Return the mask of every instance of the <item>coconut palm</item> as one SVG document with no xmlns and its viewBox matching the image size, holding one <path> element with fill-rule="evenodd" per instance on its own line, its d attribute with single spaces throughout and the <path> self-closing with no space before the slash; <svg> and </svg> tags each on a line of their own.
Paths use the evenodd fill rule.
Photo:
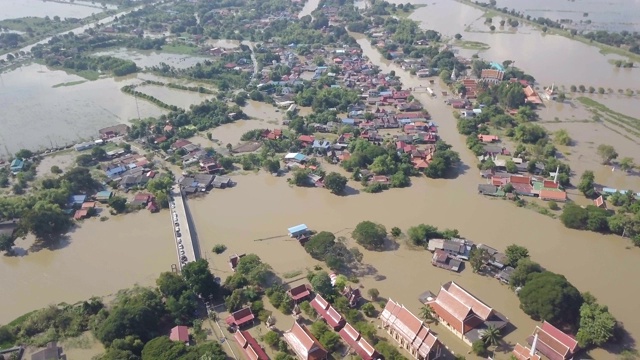
<svg viewBox="0 0 640 360">
<path fill-rule="evenodd" d="M 500 340 L 502 336 L 499 329 L 498 329 L 493 325 L 488 325 L 486 329 L 482 332 L 482 334 L 481 338 L 483 341 L 487 346 L 498 345 L 499 341 Z"/>
<path fill-rule="evenodd" d="M 420 315 L 423 320 L 428 322 L 432 322 L 436 324 L 438 324 L 438 320 L 434 312 L 432 307 L 428 305 L 425 305 L 421 307 L 420 311 Z"/>
</svg>

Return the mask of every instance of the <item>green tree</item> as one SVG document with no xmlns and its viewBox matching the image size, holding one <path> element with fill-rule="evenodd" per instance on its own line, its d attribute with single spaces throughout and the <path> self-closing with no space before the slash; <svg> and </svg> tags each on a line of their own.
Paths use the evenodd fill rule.
<svg viewBox="0 0 640 360">
<path fill-rule="evenodd" d="M 391 344 L 387 341 L 380 341 L 375 345 L 375 349 L 383 356 L 385 360 L 407 360 L 407 358 L 400 353 L 396 346 Z"/>
<path fill-rule="evenodd" d="M 485 343 L 482 339 L 479 339 L 472 343 L 472 352 L 476 355 L 483 358 L 487 356 L 487 347 Z"/>
<path fill-rule="evenodd" d="M 106 151 L 101 147 L 95 147 L 92 149 L 91 156 L 96 160 L 101 161 L 105 159 L 106 159 L 107 155 Z"/>
<path fill-rule="evenodd" d="M 34 156 L 33 152 L 27 149 L 20 149 L 19 151 L 15 153 L 15 157 L 18 159 L 28 159 Z"/>
<path fill-rule="evenodd" d="M 12 235 L 6 234 L 0 234 L 0 251 L 10 252 L 13 247 L 15 243 L 15 239 Z"/>
<path fill-rule="evenodd" d="M 590 302 L 586 301 L 580 308 L 580 319 L 579 328 L 576 337 L 581 348 L 587 348 L 591 346 L 595 346 L 599 347 L 603 345 L 613 338 L 617 321 L 609 312 L 607 307 L 598 304 L 594 301 Z"/>
<path fill-rule="evenodd" d="M 271 347 L 274 347 L 278 342 L 279 338 L 278 333 L 272 330 L 270 330 L 264 335 L 263 340 L 265 343 Z"/>
<path fill-rule="evenodd" d="M 50 170 L 52 174 L 54 174 L 59 175 L 57 174 L 62 174 L 63 171 L 62 170 L 59 166 L 55 165 L 53 165 Z"/>
<path fill-rule="evenodd" d="M 279 172 L 280 168 L 280 163 L 279 161 L 275 159 L 270 159 L 272 160 L 266 160 L 264 166 L 265 168 L 269 173 L 276 174 Z"/>
<path fill-rule="evenodd" d="M 352 236 L 358 244 L 369 250 L 383 250 L 387 234 L 386 228 L 383 225 L 374 223 L 370 221 L 364 221 L 359 223 L 353 231 Z"/>
<path fill-rule="evenodd" d="M 273 273 L 270 266 L 262 262 L 258 256 L 254 254 L 248 254 L 240 259 L 236 268 L 236 272 L 246 277 L 246 278 L 252 285 L 267 286 L 273 277 Z"/>
<path fill-rule="evenodd" d="M 325 187 L 335 194 L 339 194 L 343 193 L 347 183 L 348 179 L 344 176 L 340 174 L 335 172 L 330 172 L 332 173 L 327 174 L 324 179 L 324 183 Z"/>
<path fill-rule="evenodd" d="M 605 164 L 609 164 L 610 162 L 618 157 L 618 154 L 613 146 L 605 144 L 600 144 L 597 149 L 597 153 L 602 159 L 602 163 Z"/>
<path fill-rule="evenodd" d="M 368 317 L 375 317 L 376 311 L 375 306 L 370 302 L 368 302 L 362 305 L 360 310 Z"/>
<path fill-rule="evenodd" d="M 371 301 L 376 301 L 378 298 L 379 294 L 379 290 L 375 288 L 371 288 L 368 290 L 368 294 L 369 296 Z"/>
<path fill-rule="evenodd" d="M 517 173 L 518 171 L 517 165 L 516 165 L 514 161 L 510 160 L 509 159 L 506 163 L 506 168 L 507 172 L 512 173 Z"/>
<path fill-rule="evenodd" d="M 530 274 L 536 273 L 540 273 L 544 271 L 540 265 L 532 261 L 528 258 L 524 258 L 519 260 L 515 269 L 511 276 L 510 281 L 510 285 L 513 287 L 520 287 L 525 285 Z"/>
<path fill-rule="evenodd" d="M 425 246 L 428 244 L 429 240 L 440 237 L 441 235 L 437 228 L 433 226 L 424 224 L 421 224 L 416 226 L 408 228 L 407 233 L 409 239 L 413 245 L 421 246 Z"/>
<path fill-rule="evenodd" d="M 189 287 L 188 285 L 182 276 L 176 273 L 172 272 L 162 272 L 156 281 L 156 285 L 164 297 L 172 297 L 179 298 Z"/>
<path fill-rule="evenodd" d="M 561 129 L 554 133 L 554 141 L 559 145 L 568 146 L 572 144 L 572 140 L 568 133 L 566 129 Z"/>
<path fill-rule="evenodd" d="M 117 213 L 122 213 L 126 211 L 126 209 L 127 199 L 123 197 L 118 196 L 114 196 L 109 199 L 108 203 L 111 208 Z"/>
<path fill-rule="evenodd" d="M 420 318 L 426 322 L 432 322 L 437 324 L 438 323 L 438 319 L 433 309 L 430 305 L 423 305 L 420 309 Z"/>
<path fill-rule="evenodd" d="M 621 169 L 621 170 L 626 171 L 632 170 L 635 166 L 632 158 L 628 157 L 624 157 L 619 161 L 619 165 Z"/>
<path fill-rule="evenodd" d="M 76 162 L 78 166 L 85 167 L 89 167 L 94 165 L 95 164 L 94 160 L 92 156 L 88 154 L 83 154 L 76 157 Z"/>
<path fill-rule="evenodd" d="M 25 212 L 19 224 L 17 232 L 22 235 L 31 232 L 37 239 L 46 241 L 54 239 L 68 231 L 72 224 L 70 218 L 62 210 L 58 205 L 47 203 L 41 201 L 36 203 L 33 207 Z"/>
<path fill-rule="evenodd" d="M 315 259 L 320 260 L 325 260 L 325 256 L 329 253 L 329 251 L 335 244 L 335 235 L 332 233 L 323 231 L 312 236 L 309 240 L 304 246 L 305 250 Z"/>
<path fill-rule="evenodd" d="M 193 292 L 205 298 L 210 298 L 219 294 L 219 286 L 213 275 L 209 270 L 209 265 L 207 260 L 203 259 L 199 259 L 194 262 L 187 263 L 182 270 L 182 274 L 186 282 Z"/>
<path fill-rule="evenodd" d="M 167 336 L 161 336 L 150 341 L 145 345 L 142 351 L 142 360 L 172 360 L 179 359 L 187 353 L 187 349 L 184 343 L 171 341 Z"/>
<path fill-rule="evenodd" d="M 398 237 L 402 234 L 402 230 L 401 229 L 397 227 L 393 227 L 391 230 L 391 235 L 394 237 Z"/>
<path fill-rule="evenodd" d="M 507 246 L 505 253 L 508 261 L 506 265 L 511 266 L 515 268 L 520 260 L 529 257 L 529 253 L 527 248 L 514 244 Z"/>
<path fill-rule="evenodd" d="M 540 273 L 536 273 L 529 275 L 528 280 L 518 294 L 521 304 L 520 306 L 524 312 L 536 320 L 545 320 L 555 325 L 566 324 L 577 325 L 579 317 L 580 308 L 583 302 L 582 296 L 576 288 L 568 282 L 564 276 L 547 271 Z"/>
<path fill-rule="evenodd" d="M 469 262 L 471 264 L 474 274 L 481 270 L 484 265 L 488 259 L 488 254 L 485 248 L 477 248 L 472 249 L 470 253 Z"/>
<path fill-rule="evenodd" d="M 333 288 L 331 284 L 331 280 L 328 273 L 325 271 L 317 271 L 313 276 L 310 282 L 314 290 L 324 296 L 333 293 Z"/>
<path fill-rule="evenodd" d="M 488 325 L 486 329 L 482 331 L 481 340 L 488 346 L 497 346 L 499 342 L 502 337 L 501 331 L 494 326 L 496 325 Z"/>
<path fill-rule="evenodd" d="M 580 191 L 588 198 L 594 198 L 596 194 L 594 187 L 595 183 L 595 176 L 593 171 L 587 170 L 581 175 L 580 182 L 577 187 L 579 191 Z"/>
<path fill-rule="evenodd" d="M 456 40 L 460 40 L 462 37 L 462 35 L 458 33 L 457 32 L 454 36 Z"/>
</svg>

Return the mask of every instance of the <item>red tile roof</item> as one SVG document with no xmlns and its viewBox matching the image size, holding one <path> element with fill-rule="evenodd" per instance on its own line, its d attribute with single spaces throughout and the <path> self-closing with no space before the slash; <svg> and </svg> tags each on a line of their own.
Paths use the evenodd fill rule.
<svg viewBox="0 0 640 360">
<path fill-rule="evenodd" d="M 517 343 L 512 353 L 513 356 L 518 360 L 541 360 L 540 356 L 536 354 L 532 355 L 530 354 L 531 350 L 531 349 L 528 348 L 518 343 Z"/>
<path fill-rule="evenodd" d="M 303 300 L 311 295 L 311 293 L 307 285 L 306 284 L 302 284 L 300 285 L 290 289 L 288 292 L 289 296 L 295 301 Z"/>
<path fill-rule="evenodd" d="M 316 295 L 310 303 L 311 305 L 322 318 L 326 321 L 328 325 L 337 330 L 343 326 L 346 322 L 342 316 L 320 295 Z"/>
<path fill-rule="evenodd" d="M 304 325 L 297 324 L 299 323 L 295 321 L 292 327 L 289 331 L 284 333 L 285 340 L 296 354 L 300 360 L 319 360 L 327 358 L 328 353 L 319 342 L 308 330 Z"/>
<path fill-rule="evenodd" d="M 530 185 L 531 183 L 531 177 L 529 176 L 523 176 L 515 175 L 511 175 L 510 178 L 510 183 L 515 184 L 525 184 Z"/>
<path fill-rule="evenodd" d="M 246 307 L 237 311 L 232 314 L 225 320 L 228 325 L 234 325 L 240 327 L 244 325 L 252 322 L 255 318 L 250 308 Z"/>
<path fill-rule="evenodd" d="M 298 139 L 299 141 L 304 142 L 311 143 L 316 139 L 312 136 L 308 135 L 300 135 Z"/>
<path fill-rule="evenodd" d="M 186 326 L 175 326 L 175 327 L 171 329 L 170 335 L 169 337 L 172 341 L 189 342 L 189 338 L 188 327 Z"/>
<path fill-rule="evenodd" d="M 537 333 L 538 339 L 535 348 L 546 357 L 551 360 L 563 360 L 570 359 L 576 351 L 578 347 L 577 341 L 572 337 L 566 334 L 552 325 L 545 321 L 541 327 L 537 326 L 532 336 L 530 336 L 527 340 L 531 346 L 534 341 L 535 336 Z"/>
<path fill-rule="evenodd" d="M 555 182 L 552 180 L 544 180 L 543 183 L 543 188 L 559 188 L 559 184 Z"/>
<path fill-rule="evenodd" d="M 472 314 L 485 322 L 493 313 L 493 309 L 485 304 L 454 282 L 448 282 L 442 286 L 435 300 L 427 303 L 433 308 L 435 313 L 447 322 L 459 332 L 465 334 L 469 329 L 465 330 L 464 321 Z"/>
<path fill-rule="evenodd" d="M 269 360 L 269 358 L 263 349 L 251 335 L 248 331 L 237 331 L 234 335 L 235 340 L 236 340 L 244 353 L 246 358 L 249 360 Z"/>
<path fill-rule="evenodd" d="M 361 335 L 357 330 L 347 323 L 339 332 L 340 337 L 364 360 L 370 360 L 379 359 L 380 356 L 373 346 L 370 345 Z"/>
<path fill-rule="evenodd" d="M 422 356 L 427 358 L 429 353 L 433 350 L 438 350 L 441 345 L 438 339 L 422 321 L 402 305 L 390 299 L 380 315 L 383 325 L 393 328 L 410 346 Z"/>
<path fill-rule="evenodd" d="M 597 207 L 606 207 L 604 199 L 602 195 L 595 199 L 594 201 L 594 205 Z M 84 205 L 83 206 L 84 208 Z"/>
<path fill-rule="evenodd" d="M 567 199 L 567 193 L 563 191 L 555 190 L 541 189 L 543 190 L 540 190 L 539 198 L 545 200 L 566 201 Z"/>
</svg>

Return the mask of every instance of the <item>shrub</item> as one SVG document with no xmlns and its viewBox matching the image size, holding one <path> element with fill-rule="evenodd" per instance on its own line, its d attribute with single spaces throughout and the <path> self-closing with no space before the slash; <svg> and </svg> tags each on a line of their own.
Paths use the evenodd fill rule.
<svg viewBox="0 0 640 360">
<path fill-rule="evenodd" d="M 227 248 L 225 245 L 221 244 L 217 244 L 212 248 L 212 252 L 213 252 L 216 254 L 222 254 Z"/>
</svg>

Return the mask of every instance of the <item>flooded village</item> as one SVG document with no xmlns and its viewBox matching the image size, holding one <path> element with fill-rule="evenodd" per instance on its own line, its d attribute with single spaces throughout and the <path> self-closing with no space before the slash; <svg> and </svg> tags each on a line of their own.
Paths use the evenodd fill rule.
<svg viewBox="0 0 640 360">
<path fill-rule="evenodd" d="M 0 299 L 0 357 L 29 358 L 66 354 L 68 359 L 189 359 L 194 358 L 305 359 L 345 358 L 635 359 L 640 328 L 632 274 L 640 269 L 638 243 L 638 153 L 637 67 L 618 68 L 611 63 L 622 55 L 600 54 L 597 47 L 558 35 L 546 34 L 528 22 L 489 31 L 488 16 L 498 26 L 500 14 L 454 1 L 412 2 L 412 6 L 384 2 L 245 0 L 220 4 L 178 1 L 145 7 L 77 35 L 64 35 L 0 63 L 0 101 L 4 110 L 0 120 L 0 220 L 2 285 L 10 295 Z M 12 16 L 90 17 L 81 7 L 61 1 L 45 5 L 43 15 L 16 7 Z M 122 11 L 125 2 L 114 0 L 105 4 L 110 11 Z M 546 54 L 531 54 L 526 49 L 532 42 Z"/>
</svg>

